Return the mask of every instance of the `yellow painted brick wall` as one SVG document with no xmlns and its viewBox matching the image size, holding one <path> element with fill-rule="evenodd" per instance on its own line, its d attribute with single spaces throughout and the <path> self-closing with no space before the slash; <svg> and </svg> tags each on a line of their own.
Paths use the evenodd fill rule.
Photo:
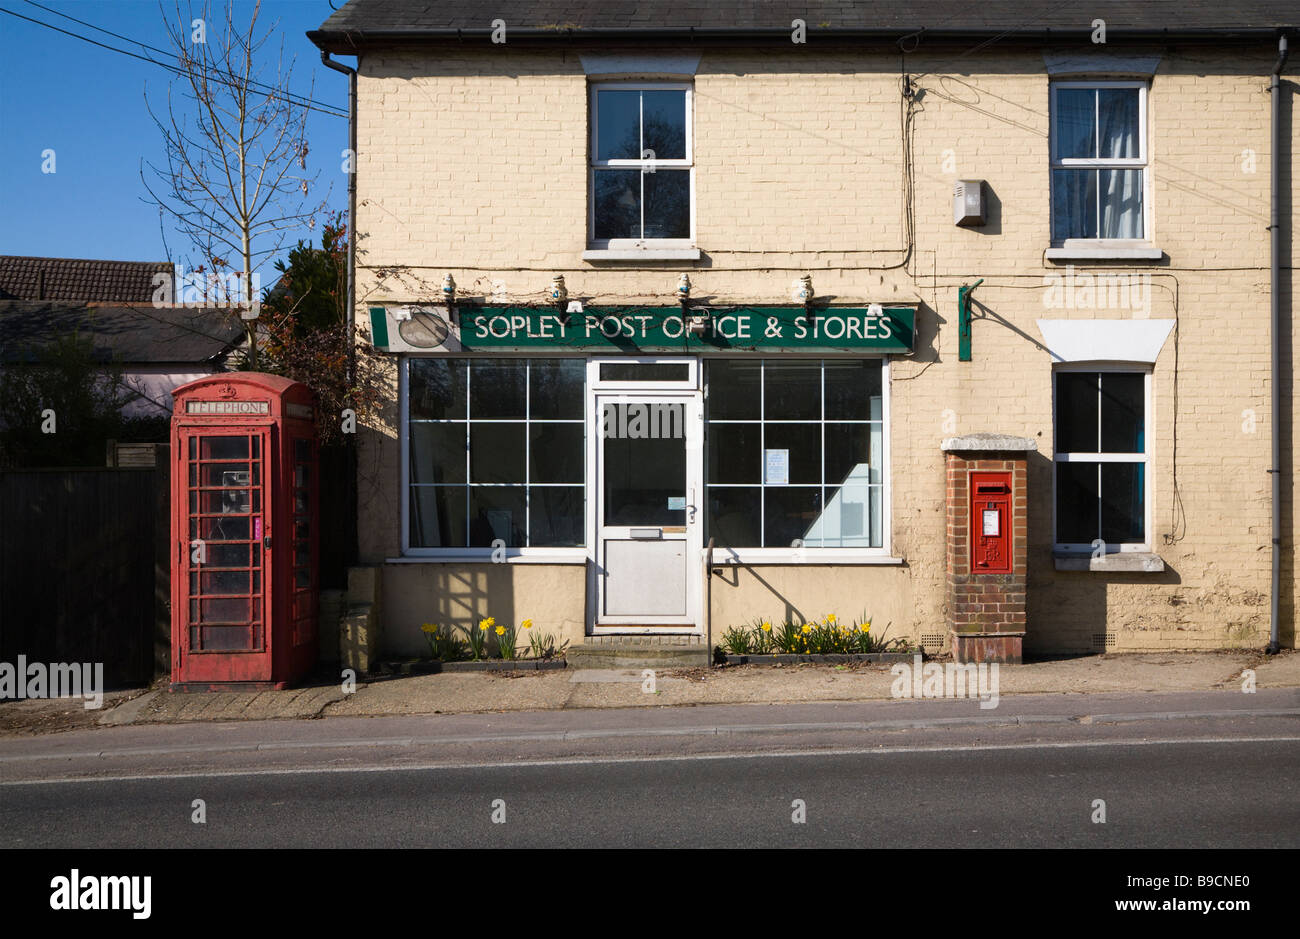
<svg viewBox="0 0 1300 939">
<path fill-rule="evenodd" d="M 1275 54 L 1265 43 L 1258 51 L 1186 46 L 1164 54 L 1148 95 L 1154 238 L 1166 261 L 1107 264 L 1106 271 L 1150 277 L 1149 309 L 1051 308 L 1043 277 L 1068 271 L 1049 260 L 1048 79 L 1039 50 L 999 49 L 955 60 L 956 49 L 907 58 L 922 93 L 914 119 L 915 246 L 908 257 L 903 210 L 899 57 L 894 49 L 703 49 L 694 89 L 697 238 L 704 263 L 586 264 L 588 83 L 575 50 L 447 50 L 366 55 L 359 80 L 359 305 L 435 299 L 444 274 L 453 273 L 463 295 L 483 297 L 495 288 L 516 303 L 540 300 L 553 274 L 564 273 L 570 293 L 598 303 L 666 302 L 682 270 L 690 272 L 695 294 L 721 302 L 789 303 L 790 281 L 811 272 L 819 296 L 841 303 L 920 301 L 917 353 L 891 363 L 892 551 L 908 563 L 900 572 L 862 572 L 863 592 L 906 580 L 893 634 L 915 638 L 941 630 L 944 614 L 942 437 L 984 431 L 1029 436 L 1040 443 L 1030 465 L 1029 651 L 1087 650 L 1105 633 L 1119 650 L 1260 646 L 1267 640 L 1269 572 L 1269 101 L 1266 78 Z M 1178 320 L 1155 365 L 1149 430 L 1154 454 L 1151 543 L 1168 567 L 1163 574 L 1057 573 L 1052 562 L 1052 365 L 1036 320 L 1136 317 Z M 400 543 L 395 409 L 363 435 L 361 539 L 365 561 L 395 556 Z M 995 209 L 982 230 L 952 225 L 952 184 L 962 178 L 986 179 Z M 989 312 L 973 326 L 974 362 L 957 362 L 956 287 L 984 277 L 974 298 Z M 825 577 L 791 570 L 779 573 L 793 603 L 815 609 Z M 716 629 L 748 618 L 735 592 L 715 596 Z M 1295 607 L 1295 582 L 1288 562 L 1284 607 Z M 1288 507 L 1286 540 L 1294 544 L 1294 520 Z M 761 592 L 743 591 L 760 615 Z"/>
</svg>

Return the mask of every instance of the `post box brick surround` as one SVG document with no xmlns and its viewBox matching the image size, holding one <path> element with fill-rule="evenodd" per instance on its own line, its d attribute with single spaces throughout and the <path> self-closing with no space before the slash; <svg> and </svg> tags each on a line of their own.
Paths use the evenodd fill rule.
<svg viewBox="0 0 1300 939">
<path fill-rule="evenodd" d="M 1021 664 L 1026 625 L 1027 517 L 1027 453 L 1038 449 L 1033 439 L 997 434 L 976 434 L 944 439 L 946 478 L 946 592 L 947 622 L 955 661 Z M 971 475 L 985 472 L 1009 474 L 1010 485 L 1008 518 L 1010 573 L 978 573 L 971 555 L 975 520 L 971 518 Z"/>
</svg>

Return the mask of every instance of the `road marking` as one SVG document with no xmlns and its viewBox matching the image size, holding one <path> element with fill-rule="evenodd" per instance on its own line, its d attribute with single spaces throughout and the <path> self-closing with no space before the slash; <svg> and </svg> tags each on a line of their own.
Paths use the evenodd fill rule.
<svg viewBox="0 0 1300 939">
<path fill-rule="evenodd" d="M 1300 709 L 1231 709 L 1214 711 L 1143 712 L 1076 715 L 1006 715 L 900 719 L 854 722 L 824 722 L 680 726 L 676 727 L 541 731 L 495 734 L 468 734 L 419 737 L 367 738 L 204 745 L 182 745 L 8 755 L 0 756 L 0 764 L 44 760 L 107 759 L 121 757 L 283 750 L 324 750 L 357 748 L 439 746 L 474 743 L 560 742 L 582 740 L 695 736 L 724 736 L 745 734 L 833 732 L 860 733 L 879 731 L 1021 726 L 1036 724 L 1110 724 L 1152 721 L 1259 718 L 1281 717 L 1300 718 Z"/>
<path fill-rule="evenodd" d="M 841 756 L 876 756 L 1086 748 L 1267 743 L 1300 743 L 1300 737 L 1256 737 L 1226 738 L 1208 738 L 1057 742 L 919 747 L 837 748 L 776 751 L 756 753 L 727 753 L 630 757 L 582 757 L 539 760 L 518 759 L 486 762 L 467 762 L 339 767 L 315 767 L 101 776 L 0 782 L 1 787 L 86 783 L 299 775 L 323 775 L 345 773 L 424 772 L 511 768 L 536 768 L 570 766 L 712 761 L 723 760 Z"/>
</svg>

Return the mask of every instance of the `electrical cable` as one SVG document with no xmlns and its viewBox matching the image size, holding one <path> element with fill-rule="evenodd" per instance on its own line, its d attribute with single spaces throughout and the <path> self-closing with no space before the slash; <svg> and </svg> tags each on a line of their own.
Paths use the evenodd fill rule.
<svg viewBox="0 0 1300 939">
<path fill-rule="evenodd" d="M 72 37 L 102 48 L 156 65 L 182 76 L 188 74 L 183 68 L 103 43 L 91 38 L 27 16 L 4 7 L 0 7 L 1 12 Z M 293 102 L 303 108 L 332 116 L 347 118 L 346 112 L 332 110 L 313 104 L 303 102 L 312 100 L 285 92 L 277 92 L 288 98 L 299 99 Z M 205 75 L 205 80 L 235 88 L 242 87 L 239 83 Z M 250 82 L 246 84 L 262 84 Z"/>
</svg>

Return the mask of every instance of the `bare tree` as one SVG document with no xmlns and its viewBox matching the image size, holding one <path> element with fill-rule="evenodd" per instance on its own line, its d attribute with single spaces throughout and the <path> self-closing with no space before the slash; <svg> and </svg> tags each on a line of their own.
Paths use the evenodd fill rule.
<svg viewBox="0 0 1300 939">
<path fill-rule="evenodd" d="M 163 167 L 142 160 L 141 177 L 151 201 L 184 234 L 200 260 L 197 270 L 205 273 L 204 284 L 220 293 L 218 304 L 239 300 L 248 338 L 247 364 L 258 367 L 256 315 L 259 299 L 254 274 L 260 264 L 279 251 L 289 234 L 307 224 L 326 203 L 307 204 L 315 176 L 305 176 L 307 151 L 305 130 L 308 102 L 289 92 L 292 58 L 286 67 L 282 37 L 272 74 L 264 48 L 275 32 L 275 25 L 258 32 L 259 0 L 246 27 L 235 24 L 232 0 L 226 0 L 224 18 L 212 24 L 206 0 L 197 13 L 191 3 L 183 14 L 178 0 L 173 18 L 162 12 L 180 76 L 168 86 L 165 110 L 154 111 L 146 89 L 146 104 L 162 135 L 166 159 Z M 156 180 L 151 184 L 144 171 L 146 164 Z"/>
</svg>

